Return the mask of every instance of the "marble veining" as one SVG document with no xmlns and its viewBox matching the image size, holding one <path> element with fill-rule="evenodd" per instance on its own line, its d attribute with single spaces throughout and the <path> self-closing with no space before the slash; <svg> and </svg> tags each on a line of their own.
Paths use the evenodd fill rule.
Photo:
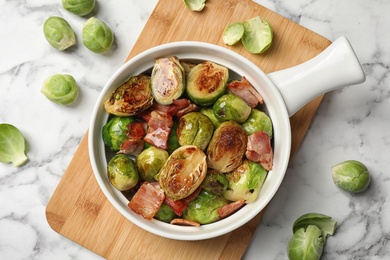
<svg viewBox="0 0 390 260">
<path fill-rule="evenodd" d="M 390 119 L 389 115 L 390 103 L 390 37 L 388 32 L 390 24 L 390 2 L 386 0 L 365 1 L 361 0 L 302 0 L 290 1 L 268 0 L 256 2 L 333 41 L 340 36 L 346 36 L 353 46 L 367 76 L 365 83 L 331 92 L 325 95 L 301 147 L 292 160 L 280 189 L 270 204 L 243 259 L 287 259 L 286 250 L 288 242 L 292 235 L 292 225 L 296 218 L 308 212 L 318 212 L 332 216 L 339 223 L 335 235 L 329 238 L 322 259 L 388 259 L 390 255 L 390 179 L 388 171 L 390 167 Z M 27 139 L 29 163 L 19 169 L 7 164 L 0 164 L 0 259 L 101 259 L 97 255 L 59 235 L 48 226 L 45 216 L 45 208 L 75 152 L 88 127 L 94 103 L 106 81 L 123 63 L 139 35 L 158 0 L 139 1 L 135 0 L 113 0 L 99 1 L 94 15 L 106 21 L 114 31 L 116 39 L 113 49 L 108 54 L 100 55 L 89 52 L 80 44 L 63 53 L 49 47 L 42 33 L 42 25 L 46 18 L 53 15 L 63 16 L 78 33 L 87 18 L 77 17 L 62 9 L 60 1 L 26 0 L 6 0 L 0 2 L 0 30 L 2 38 L 0 42 L 0 122 L 11 123 L 19 128 Z M 366 163 L 372 175 L 372 183 L 365 193 L 354 195 L 341 191 L 332 183 L 330 166 L 347 159 L 356 159 Z M 48 101 L 40 92 L 42 81 L 54 73 L 68 73 L 73 75 L 79 84 L 81 92 L 79 100 L 70 107 L 60 107 Z M 79 32 L 77 40 L 81 44 L 81 37 Z"/>
</svg>

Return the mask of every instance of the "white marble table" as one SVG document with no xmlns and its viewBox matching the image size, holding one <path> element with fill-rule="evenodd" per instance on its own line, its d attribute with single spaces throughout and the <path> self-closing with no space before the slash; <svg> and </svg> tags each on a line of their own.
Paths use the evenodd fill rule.
<svg viewBox="0 0 390 260">
<path fill-rule="evenodd" d="M 326 94 L 299 151 L 293 159 L 280 189 L 270 204 L 254 238 L 245 255 L 244 259 L 287 259 L 286 246 L 292 235 L 291 227 L 296 218 L 308 212 L 317 212 L 329 215 L 339 222 L 335 236 L 329 238 L 322 259 L 387 259 L 390 255 L 390 180 L 388 170 L 390 166 L 390 33 L 390 2 L 386 0 L 313 0 L 280 1 L 272 0 L 257 2 L 333 41 L 338 37 L 344 35 L 350 40 L 363 66 L 367 79 L 365 83 Z M 18 127 L 28 141 L 28 152 L 29 162 L 19 169 L 7 164 L 0 164 L 0 259 L 100 259 L 96 255 L 56 233 L 48 226 L 45 216 L 45 208 L 88 127 L 93 105 L 104 83 L 122 64 L 130 51 L 155 5 L 158 0 L 113 0 L 99 1 L 96 16 L 109 24 L 116 36 L 116 42 L 112 51 L 104 55 L 97 55 L 87 50 L 81 45 L 69 52 L 60 52 L 49 47 L 42 33 L 42 25 L 46 18 L 53 15 L 61 16 L 71 22 L 74 29 L 80 31 L 85 19 L 73 15 L 62 9 L 60 1 L 30 0 L 2 0 L 0 4 L 0 122 L 7 122 Z M 332 183 L 330 166 L 346 159 L 356 159 L 366 163 L 372 175 L 372 183 L 364 194 L 354 195 L 343 192 Z M 81 94 L 77 103 L 70 107 L 62 107 L 49 102 L 40 92 L 43 80 L 55 73 L 69 73 L 75 77 L 81 88 Z"/>
</svg>

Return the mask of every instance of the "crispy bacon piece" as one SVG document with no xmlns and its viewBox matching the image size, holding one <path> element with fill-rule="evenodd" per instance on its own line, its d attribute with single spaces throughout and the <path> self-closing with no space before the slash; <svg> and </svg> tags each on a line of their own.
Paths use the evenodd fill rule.
<svg viewBox="0 0 390 260">
<path fill-rule="evenodd" d="M 260 157 L 258 161 L 264 169 L 268 171 L 272 170 L 273 164 L 273 150 L 271 147 L 271 152 L 267 154 L 264 154 L 260 155 Z"/>
<path fill-rule="evenodd" d="M 174 219 L 169 223 L 171 224 L 185 226 L 193 226 L 198 227 L 201 225 L 197 222 L 195 222 L 193 221 L 180 218 L 176 218 Z"/>
<path fill-rule="evenodd" d="M 135 140 L 131 139 L 127 139 L 123 141 L 120 146 L 120 151 L 119 149 L 118 154 L 125 154 L 134 155 L 138 155 L 143 151 L 144 147 L 144 143 L 143 139 L 139 139 Z"/>
<path fill-rule="evenodd" d="M 147 123 L 145 122 L 131 122 L 131 123 L 127 125 L 128 129 L 127 136 L 132 139 L 134 140 L 141 139 L 146 135 L 147 127 Z"/>
<path fill-rule="evenodd" d="M 258 93 L 245 77 L 243 76 L 241 80 L 242 81 L 233 81 L 227 85 L 228 88 L 231 93 L 242 98 L 251 108 L 255 108 L 259 103 L 263 105 L 263 100 L 262 96 Z"/>
<path fill-rule="evenodd" d="M 234 213 L 244 206 L 246 204 L 245 201 L 246 200 L 240 200 L 238 201 L 237 201 L 230 203 L 229 204 L 222 207 L 217 210 L 218 213 L 220 218 L 222 219 L 227 217 Z"/>
<path fill-rule="evenodd" d="M 199 110 L 199 107 L 196 105 L 191 103 L 190 105 L 176 112 L 178 113 L 176 114 L 178 118 L 180 118 L 186 114 L 190 113 L 191 112 L 195 112 Z"/>
<path fill-rule="evenodd" d="M 164 113 L 159 113 L 155 111 L 152 111 L 150 115 L 151 117 L 148 122 L 148 130 L 146 135 L 143 140 L 159 148 L 166 149 L 168 148 L 167 142 L 170 131 L 173 124 L 173 120 L 172 117 Z"/>
<path fill-rule="evenodd" d="M 248 137 L 248 141 L 247 145 L 246 156 L 248 160 L 259 163 L 263 166 L 264 169 L 268 170 L 268 171 L 272 169 L 273 161 L 273 152 L 271 144 L 269 135 L 263 131 L 259 131 L 254 133 Z"/>
<path fill-rule="evenodd" d="M 129 208 L 146 219 L 151 220 L 155 214 L 159 209 L 165 198 L 165 194 L 157 182 L 144 182 L 131 200 L 128 204 Z"/>
<path fill-rule="evenodd" d="M 187 197 L 180 200 L 176 200 L 176 201 L 172 199 L 168 196 L 165 197 L 165 203 L 172 208 L 176 215 L 181 216 L 183 211 L 188 207 L 188 203 L 194 199 L 200 192 L 201 191 L 201 187 L 199 187 L 191 194 Z"/>
</svg>

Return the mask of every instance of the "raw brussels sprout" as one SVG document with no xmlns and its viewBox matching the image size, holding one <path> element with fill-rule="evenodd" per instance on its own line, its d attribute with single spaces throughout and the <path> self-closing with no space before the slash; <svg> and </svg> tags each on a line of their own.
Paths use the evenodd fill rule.
<svg viewBox="0 0 390 260">
<path fill-rule="evenodd" d="M 28 159 L 25 153 L 26 146 L 26 142 L 24 137 L 18 128 L 10 124 L 4 123 L 0 123 L 0 162 L 7 163 L 12 162 L 13 166 L 18 167 L 24 165 Z"/>
<path fill-rule="evenodd" d="M 151 91 L 149 87 L 150 81 L 150 77 L 141 74 L 136 76 L 131 76 L 127 81 L 117 88 L 105 102 L 104 106 L 107 113 L 112 114 L 119 116 L 130 116 L 135 115 L 143 111 L 152 106 L 153 102 L 153 97 Z"/>
<path fill-rule="evenodd" d="M 90 13 L 94 10 L 95 6 L 95 0 L 62 0 L 62 2 L 63 8 L 72 13 L 80 16 L 84 16 Z"/>
<path fill-rule="evenodd" d="M 213 124 L 215 129 L 219 126 L 221 122 L 215 117 L 214 113 L 212 108 L 208 107 L 203 107 L 199 112 L 203 114 L 209 118 Z"/>
<path fill-rule="evenodd" d="M 206 0 L 183 0 L 186 6 L 192 11 L 202 11 L 205 6 L 205 4 Z"/>
<path fill-rule="evenodd" d="M 241 165 L 234 171 L 230 173 L 226 174 L 226 179 L 227 178 L 229 182 L 228 187 L 226 191 L 223 196 L 227 199 L 231 201 L 245 200 L 247 204 L 255 201 L 258 196 L 263 185 L 267 175 L 267 171 L 259 164 L 245 159 Z"/>
<path fill-rule="evenodd" d="M 181 146 L 188 145 L 197 145 L 200 149 L 205 150 L 213 134 L 214 127 L 212 123 L 208 117 L 199 112 L 191 112 L 181 117 L 179 123 L 177 130 L 178 139 Z"/>
<path fill-rule="evenodd" d="M 156 178 L 158 181 L 165 194 L 174 200 L 179 200 L 188 196 L 196 190 L 201 184 L 205 177 L 207 171 L 206 156 L 202 150 L 196 146 L 192 145 L 186 145 L 188 146 L 183 146 L 175 150 L 169 157 L 160 171 Z"/>
<path fill-rule="evenodd" d="M 185 78 L 185 73 L 183 68 L 180 62 L 177 57 L 174 56 L 166 58 L 160 58 L 156 59 L 152 72 L 150 85 L 152 90 L 152 94 L 157 102 L 163 105 L 167 105 L 172 104 L 174 99 L 178 99 L 184 92 L 186 83 Z"/>
<path fill-rule="evenodd" d="M 272 139 L 273 131 L 272 122 L 270 118 L 263 112 L 259 110 L 255 109 L 253 109 L 250 114 L 246 121 L 242 124 L 242 126 L 248 136 L 256 132 L 262 131 L 266 132 Z"/>
<path fill-rule="evenodd" d="M 296 231 L 291 239 L 288 244 L 288 258 L 291 260 L 319 260 L 323 252 L 324 244 L 324 240 L 321 231 L 317 226 L 313 225 L 309 225 L 306 229 L 302 228 Z"/>
<path fill-rule="evenodd" d="M 223 66 L 217 64 L 210 61 L 206 61 L 201 63 L 200 63 L 192 68 L 191 69 L 188 75 L 187 82 L 187 94 L 191 101 L 197 105 L 206 106 L 212 105 L 219 97 L 225 93 L 227 87 L 227 83 L 229 76 L 229 72 L 227 68 Z"/>
<path fill-rule="evenodd" d="M 207 149 L 207 163 L 209 168 L 214 169 L 220 172 L 224 173 L 229 172 L 234 170 L 242 163 L 242 159 L 245 153 L 246 149 L 247 141 L 247 137 L 245 132 L 242 127 L 233 121 L 227 121 L 222 123 L 215 131 L 210 141 L 209 145 Z"/>
<path fill-rule="evenodd" d="M 44 35 L 47 40 L 51 46 L 61 51 L 66 49 L 76 44 L 76 38 L 75 34 L 73 30 L 67 21 L 62 18 L 53 16 L 47 19 L 44 24 L 43 29 Z"/>
<path fill-rule="evenodd" d="M 232 120 L 238 123 L 242 123 L 246 121 L 250 114 L 252 110 L 243 99 L 235 95 L 229 93 L 222 96 L 214 103 L 213 108 L 214 114 L 216 118 L 220 121 L 227 121 Z"/>
<path fill-rule="evenodd" d="M 107 172 L 108 178 L 111 183 L 114 187 L 120 191 L 128 190 L 134 187 L 138 182 L 139 177 L 137 168 L 134 162 L 131 158 L 126 155 L 122 154 L 116 154 L 109 162 L 107 168 Z"/>
<path fill-rule="evenodd" d="M 121 145 L 123 141 L 127 139 L 128 125 L 135 120 L 131 117 L 123 117 L 115 116 L 107 122 L 103 127 L 102 134 L 104 143 L 111 149 L 109 150 L 116 152 L 120 150 L 120 145 Z"/>
<path fill-rule="evenodd" d="M 172 208 L 165 203 L 163 202 L 160 207 L 159 209 L 153 217 L 161 221 L 168 223 L 172 221 L 173 218 L 174 220 L 175 214 L 175 213 Z"/>
<path fill-rule="evenodd" d="M 224 174 L 218 172 L 213 170 L 209 170 L 206 175 L 206 176 L 201 185 L 202 188 L 207 191 L 213 194 L 217 195 L 221 195 L 227 190 L 228 184 L 228 180 Z"/>
<path fill-rule="evenodd" d="M 240 22 L 234 22 L 236 23 L 229 24 L 225 29 L 223 33 L 223 42 L 228 45 L 233 45 L 240 41 L 244 33 L 244 27 L 242 23 Z"/>
<path fill-rule="evenodd" d="M 144 150 L 138 155 L 136 159 L 136 163 L 140 177 L 145 180 L 148 181 L 156 181 L 155 177 L 164 164 L 168 158 L 168 152 L 162 149 L 152 146 L 150 146 L 150 147 Z"/>
<path fill-rule="evenodd" d="M 79 92 L 79 88 L 75 80 L 71 75 L 63 74 L 55 74 L 46 79 L 43 84 L 41 91 L 48 99 L 55 103 L 62 105 L 69 105 L 75 102 L 78 96 Z"/>
<path fill-rule="evenodd" d="M 93 52 L 101 54 L 107 52 L 111 47 L 114 41 L 114 36 L 112 31 L 106 23 L 99 19 L 92 17 L 84 24 L 82 31 L 82 39 L 84 46 Z"/>
<path fill-rule="evenodd" d="M 366 166 L 362 163 L 358 161 L 354 160 L 348 160 L 335 165 L 332 168 L 332 177 L 335 184 L 342 189 L 346 191 L 354 193 L 358 193 L 364 191 L 368 186 L 370 182 L 370 175 L 368 170 Z"/>
<path fill-rule="evenodd" d="M 328 235 L 333 235 L 335 231 L 337 223 L 337 222 L 330 217 L 323 214 L 317 213 L 308 213 L 303 215 L 296 220 L 293 225 L 293 233 L 295 233 L 298 229 L 302 228 L 306 229 L 309 225 L 315 225 L 321 230 L 323 239 L 325 244 Z"/>
<path fill-rule="evenodd" d="M 244 33 L 241 40 L 244 46 L 249 52 L 257 54 L 262 53 L 269 49 L 272 43 L 273 35 L 272 28 L 266 19 L 262 19 L 258 16 L 243 22 L 244 29 Z"/>
<path fill-rule="evenodd" d="M 222 197 L 213 194 L 204 190 L 202 190 L 196 198 L 189 202 L 187 209 L 183 213 L 183 218 L 189 220 L 202 224 L 208 224 L 219 220 L 220 218 L 218 213 L 218 209 L 228 204 L 228 201 Z"/>
</svg>

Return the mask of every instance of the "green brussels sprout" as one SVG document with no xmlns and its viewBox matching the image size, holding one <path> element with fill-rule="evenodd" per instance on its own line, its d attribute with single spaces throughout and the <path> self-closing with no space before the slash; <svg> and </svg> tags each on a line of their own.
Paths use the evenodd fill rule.
<svg viewBox="0 0 390 260">
<path fill-rule="evenodd" d="M 117 88 L 115 90 L 107 100 L 105 101 L 104 106 L 107 113 L 112 114 L 119 116 L 130 116 L 138 114 L 143 111 L 152 106 L 153 102 L 153 97 L 151 91 L 149 87 L 150 81 L 150 77 L 142 74 L 136 76 L 132 76 L 124 83 Z"/>
<path fill-rule="evenodd" d="M 188 206 L 183 212 L 183 218 L 189 220 L 202 224 L 208 224 L 219 220 L 220 218 L 218 213 L 218 209 L 228 204 L 228 201 L 222 197 L 213 194 L 204 190 L 202 190 L 196 198 L 189 202 Z"/>
<path fill-rule="evenodd" d="M 240 41 L 244 33 L 244 27 L 242 23 L 240 22 L 235 22 L 233 23 L 228 25 L 225 29 L 223 33 L 223 42 L 228 45 L 233 45 Z"/>
<path fill-rule="evenodd" d="M 181 146 L 188 145 L 197 145 L 200 149 L 205 150 L 213 134 L 214 127 L 212 123 L 208 117 L 199 112 L 191 112 L 186 114 L 180 118 L 179 124 L 177 130 L 178 139 Z"/>
<path fill-rule="evenodd" d="M 225 198 L 231 201 L 245 200 L 247 204 L 256 200 L 265 181 L 267 175 L 267 171 L 259 164 L 245 159 L 241 165 L 234 171 L 225 175 L 229 183 L 226 191 L 223 195 Z"/>
<path fill-rule="evenodd" d="M 210 61 L 207 61 L 200 63 L 193 67 L 188 74 L 187 83 L 187 94 L 191 101 L 197 105 L 206 106 L 212 105 L 218 98 L 224 94 L 227 88 L 227 83 L 229 76 L 229 72 L 227 68 L 223 66 L 217 64 Z"/>
<path fill-rule="evenodd" d="M 99 19 L 92 17 L 84 24 L 82 31 L 82 39 L 84 46 L 93 52 L 100 54 L 108 51 L 111 47 L 114 41 L 114 35 L 112 31 L 106 23 Z"/>
<path fill-rule="evenodd" d="M 186 145 L 175 150 L 168 158 L 164 165 L 156 176 L 159 183 L 165 194 L 174 200 L 180 200 L 192 194 L 201 184 L 205 177 L 207 171 L 206 156 L 202 150 L 196 146 L 192 145 Z"/>
<path fill-rule="evenodd" d="M 213 108 L 214 114 L 216 118 L 220 121 L 227 121 L 232 120 L 238 123 L 242 123 L 246 121 L 250 114 L 252 109 L 247 104 L 243 99 L 235 95 L 229 93 L 222 96 L 214 103 Z"/>
<path fill-rule="evenodd" d="M 272 28 L 266 19 L 262 19 L 258 16 L 243 22 L 244 29 L 244 33 L 241 40 L 246 50 L 247 50 L 251 53 L 258 54 L 262 53 L 269 49 L 272 43 L 273 37 L 273 32 Z"/>
<path fill-rule="evenodd" d="M 272 139 L 273 132 L 273 128 L 271 119 L 263 112 L 259 110 L 253 108 L 249 116 L 246 121 L 241 125 L 248 136 L 256 132 L 262 131 L 266 132 Z"/>
<path fill-rule="evenodd" d="M 95 6 L 95 0 L 62 0 L 62 2 L 63 8 L 72 13 L 80 16 L 84 16 L 91 13 L 94 10 Z"/>
<path fill-rule="evenodd" d="M 324 243 L 325 245 L 326 241 L 328 235 L 333 235 L 335 231 L 337 223 L 337 222 L 330 217 L 323 214 L 317 213 L 308 213 L 303 215 L 296 220 L 293 225 L 293 233 L 295 233 L 298 229 L 303 228 L 307 229 L 306 228 L 310 225 L 315 225 L 321 230 L 323 239 L 324 239 Z"/>
<path fill-rule="evenodd" d="M 174 56 L 166 58 L 160 58 L 156 59 L 152 72 L 150 86 L 152 90 L 152 94 L 155 99 L 159 104 L 166 105 L 172 104 L 173 100 L 177 99 L 184 93 L 186 84 L 185 75 L 185 71 L 177 57 Z"/>
<path fill-rule="evenodd" d="M 220 172 L 224 173 L 229 172 L 234 170 L 242 163 L 242 159 L 244 155 L 246 150 L 247 140 L 247 136 L 245 132 L 240 125 L 233 121 L 227 121 L 221 123 L 219 127 L 215 130 L 207 149 L 207 163 L 209 168 L 214 169 Z"/>
<path fill-rule="evenodd" d="M 155 213 L 154 218 L 164 222 L 168 223 L 172 221 L 172 219 L 174 219 L 176 215 L 173 209 L 164 202 L 163 202 L 160 207 L 158 211 Z"/>
<path fill-rule="evenodd" d="M 20 130 L 16 127 L 10 124 L 4 123 L 0 123 L 0 162 L 7 163 L 12 162 L 13 166 L 18 167 L 24 165 L 28 159 L 25 153 L 26 147 L 26 141 L 23 135 Z"/>
<path fill-rule="evenodd" d="M 122 154 L 118 154 L 111 158 L 108 164 L 107 168 L 107 172 L 108 178 L 110 182 L 114 187 L 120 191 L 128 190 L 132 188 L 137 185 L 139 178 L 138 171 L 135 162 L 131 158 L 126 155 Z"/>
<path fill-rule="evenodd" d="M 366 166 L 362 163 L 358 161 L 354 160 L 348 160 L 335 165 L 332 168 L 332 177 L 335 184 L 340 188 L 346 191 L 354 193 L 358 193 L 364 191 L 368 186 L 370 182 L 370 175 L 368 170 Z"/>
<path fill-rule="evenodd" d="M 221 122 L 215 117 L 214 113 L 212 108 L 208 107 L 203 107 L 199 112 L 203 114 L 209 118 L 213 124 L 215 129 L 219 126 Z"/>
<path fill-rule="evenodd" d="M 62 18 L 53 16 L 47 19 L 44 24 L 43 29 L 44 35 L 47 40 L 51 46 L 61 51 L 66 49 L 76 44 L 76 38 L 75 34 L 73 30 L 67 21 Z"/>
<path fill-rule="evenodd" d="M 103 126 L 102 133 L 104 143 L 111 149 L 109 150 L 116 152 L 120 150 L 120 145 L 121 145 L 123 141 L 127 139 L 128 125 L 135 120 L 131 117 L 123 117 L 115 116 L 112 118 Z"/>
<path fill-rule="evenodd" d="M 44 81 L 42 86 L 41 91 L 49 100 L 55 103 L 62 105 L 70 105 L 76 101 L 79 93 L 79 88 L 75 80 L 71 75 L 63 74 L 56 74 L 51 76 Z"/>
<path fill-rule="evenodd" d="M 176 149 L 180 147 L 180 142 L 179 144 L 177 133 L 176 131 L 178 127 L 178 122 L 175 120 L 173 120 L 173 124 L 171 128 L 171 130 L 169 134 L 167 143 L 168 147 L 167 150 L 169 154 L 172 154 Z"/>
<path fill-rule="evenodd" d="M 168 158 L 168 152 L 162 149 L 152 146 L 150 146 L 150 147 L 144 150 L 138 155 L 136 159 L 136 163 L 140 177 L 145 180 L 148 181 L 156 181 L 155 177 L 158 173 Z"/>
<path fill-rule="evenodd" d="M 205 4 L 206 0 L 184 0 L 184 2 L 188 9 L 192 11 L 202 11 L 205 6 Z"/>
<path fill-rule="evenodd" d="M 206 176 L 201 185 L 202 188 L 207 191 L 213 194 L 218 195 L 222 195 L 227 189 L 228 185 L 228 181 L 227 177 L 223 174 L 213 170 L 209 170 L 206 175 Z"/>
<path fill-rule="evenodd" d="M 319 260 L 323 252 L 324 245 L 324 241 L 321 230 L 317 226 L 313 225 L 309 225 L 306 229 L 302 228 L 296 231 L 291 239 L 288 244 L 288 258 L 291 260 Z"/>
</svg>

